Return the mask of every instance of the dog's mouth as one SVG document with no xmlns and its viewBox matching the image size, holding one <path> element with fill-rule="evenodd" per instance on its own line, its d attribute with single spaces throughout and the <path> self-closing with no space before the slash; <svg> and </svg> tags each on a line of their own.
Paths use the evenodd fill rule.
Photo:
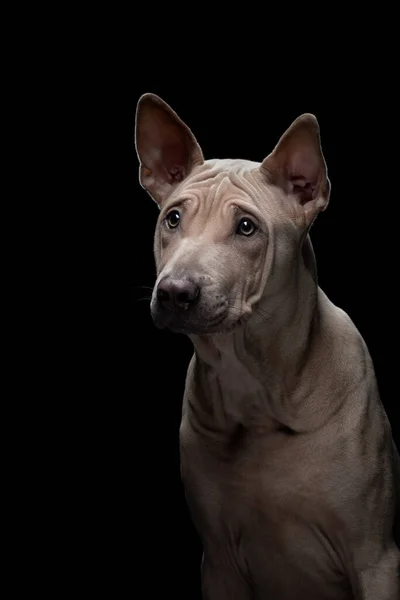
<svg viewBox="0 0 400 600">
<path fill-rule="evenodd" d="M 244 324 L 248 317 L 244 315 L 236 315 L 227 308 L 209 318 L 203 317 L 202 318 L 194 314 L 178 313 L 171 313 L 167 314 L 152 310 L 152 316 L 154 324 L 160 329 L 167 329 L 175 333 L 179 333 L 189 335 L 206 335 L 228 333 L 232 332 L 234 329 Z"/>
<path fill-rule="evenodd" d="M 168 315 L 168 318 L 155 315 L 153 315 L 153 320 L 156 326 L 161 329 L 167 329 L 175 333 L 192 334 L 204 334 L 219 333 L 226 329 L 228 325 L 226 315 L 223 315 L 208 321 L 201 321 L 188 316 L 178 315 Z"/>
</svg>

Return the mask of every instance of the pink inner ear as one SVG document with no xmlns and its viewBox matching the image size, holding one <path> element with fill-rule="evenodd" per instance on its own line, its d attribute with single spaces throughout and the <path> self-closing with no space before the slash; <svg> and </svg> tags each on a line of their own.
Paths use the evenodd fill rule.
<svg viewBox="0 0 400 600">
<path fill-rule="evenodd" d="M 293 194 L 294 193 L 299 196 L 299 200 L 301 205 L 305 204 L 313 199 L 316 188 L 316 184 L 311 183 L 302 177 L 294 177 L 290 180 L 291 182 Z"/>
<path fill-rule="evenodd" d="M 183 180 L 185 176 L 185 170 L 182 166 L 176 165 L 172 165 L 168 170 L 168 178 L 171 183 L 174 182 L 179 182 Z"/>
<path fill-rule="evenodd" d="M 293 192 L 299 195 L 301 204 L 304 204 L 313 199 L 316 188 L 320 179 L 321 171 L 321 165 L 318 157 L 314 152 L 307 148 L 296 152 L 290 157 L 288 167 L 288 174 L 293 188 Z"/>
<path fill-rule="evenodd" d="M 315 185 L 318 181 L 321 167 L 319 158 L 314 152 L 309 149 L 303 149 L 303 151 L 299 150 L 292 155 L 289 160 L 288 171 L 291 179 L 299 179 L 303 180 L 307 183 Z"/>
<path fill-rule="evenodd" d="M 186 150 L 184 143 L 167 144 L 162 150 L 162 161 L 161 161 L 169 182 L 179 182 L 183 180 L 186 175 L 189 160 L 189 156 Z"/>
</svg>

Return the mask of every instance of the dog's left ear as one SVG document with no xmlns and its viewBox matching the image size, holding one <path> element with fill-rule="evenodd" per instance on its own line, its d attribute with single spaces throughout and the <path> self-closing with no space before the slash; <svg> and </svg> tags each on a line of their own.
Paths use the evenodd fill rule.
<svg viewBox="0 0 400 600">
<path fill-rule="evenodd" d="M 294 121 L 280 139 L 274 150 L 263 162 L 260 169 L 269 182 L 282 188 L 288 196 L 292 197 L 303 207 L 307 226 L 310 226 L 319 212 L 325 210 L 329 202 L 330 192 L 330 184 L 327 174 L 327 169 L 321 147 L 320 132 L 318 122 L 315 116 L 311 114 L 303 114 Z"/>
</svg>

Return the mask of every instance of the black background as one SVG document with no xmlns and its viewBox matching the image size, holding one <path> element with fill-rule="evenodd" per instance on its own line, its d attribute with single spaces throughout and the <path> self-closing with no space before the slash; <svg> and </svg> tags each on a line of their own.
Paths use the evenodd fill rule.
<svg viewBox="0 0 400 600">
<path fill-rule="evenodd" d="M 82 221 L 84 235 L 89 231 L 83 278 L 91 291 L 89 303 L 82 309 L 77 365 L 85 374 L 84 403 L 81 408 L 81 433 L 85 450 L 80 466 L 83 494 L 78 504 L 82 524 L 77 545 L 88 549 L 88 562 L 79 566 L 84 572 L 94 556 L 99 556 L 89 571 L 100 587 L 109 581 L 114 597 L 128 597 L 139 583 L 148 591 L 139 597 L 200 598 L 200 573 L 201 547 L 187 511 L 179 471 L 178 434 L 184 380 L 192 345 L 187 338 L 156 329 L 151 320 L 148 300 L 155 276 L 152 246 L 158 208 L 138 183 L 138 162 L 133 144 L 135 104 L 142 93 L 153 92 L 163 97 L 192 129 L 207 158 L 242 158 L 261 161 L 272 149 L 283 132 L 300 113 L 311 112 L 317 116 L 332 189 L 330 205 L 310 230 L 318 265 L 319 283 L 333 302 L 347 311 L 367 342 L 374 362 L 382 398 L 399 445 L 400 427 L 395 415 L 397 402 L 397 296 L 398 184 L 392 147 L 395 112 L 392 91 L 383 74 L 361 80 L 355 71 L 349 80 L 327 81 L 325 86 L 306 80 L 279 85 L 267 71 L 255 70 L 252 76 L 243 77 L 243 66 L 228 74 L 222 70 L 208 79 L 205 67 L 186 70 L 138 68 L 132 63 L 108 67 L 107 76 L 96 81 L 95 97 L 86 107 L 86 116 L 94 125 L 85 151 L 90 158 L 86 205 L 89 215 Z"/>
</svg>

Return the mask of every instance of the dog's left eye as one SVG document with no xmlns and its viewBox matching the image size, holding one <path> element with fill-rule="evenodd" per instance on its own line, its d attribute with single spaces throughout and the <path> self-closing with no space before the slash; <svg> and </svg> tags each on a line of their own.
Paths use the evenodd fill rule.
<svg viewBox="0 0 400 600">
<path fill-rule="evenodd" d="M 242 218 L 244 219 L 241 219 L 237 227 L 236 233 L 240 235 L 249 236 L 253 235 L 257 229 L 255 225 L 251 220 L 247 218 Z"/>
</svg>

